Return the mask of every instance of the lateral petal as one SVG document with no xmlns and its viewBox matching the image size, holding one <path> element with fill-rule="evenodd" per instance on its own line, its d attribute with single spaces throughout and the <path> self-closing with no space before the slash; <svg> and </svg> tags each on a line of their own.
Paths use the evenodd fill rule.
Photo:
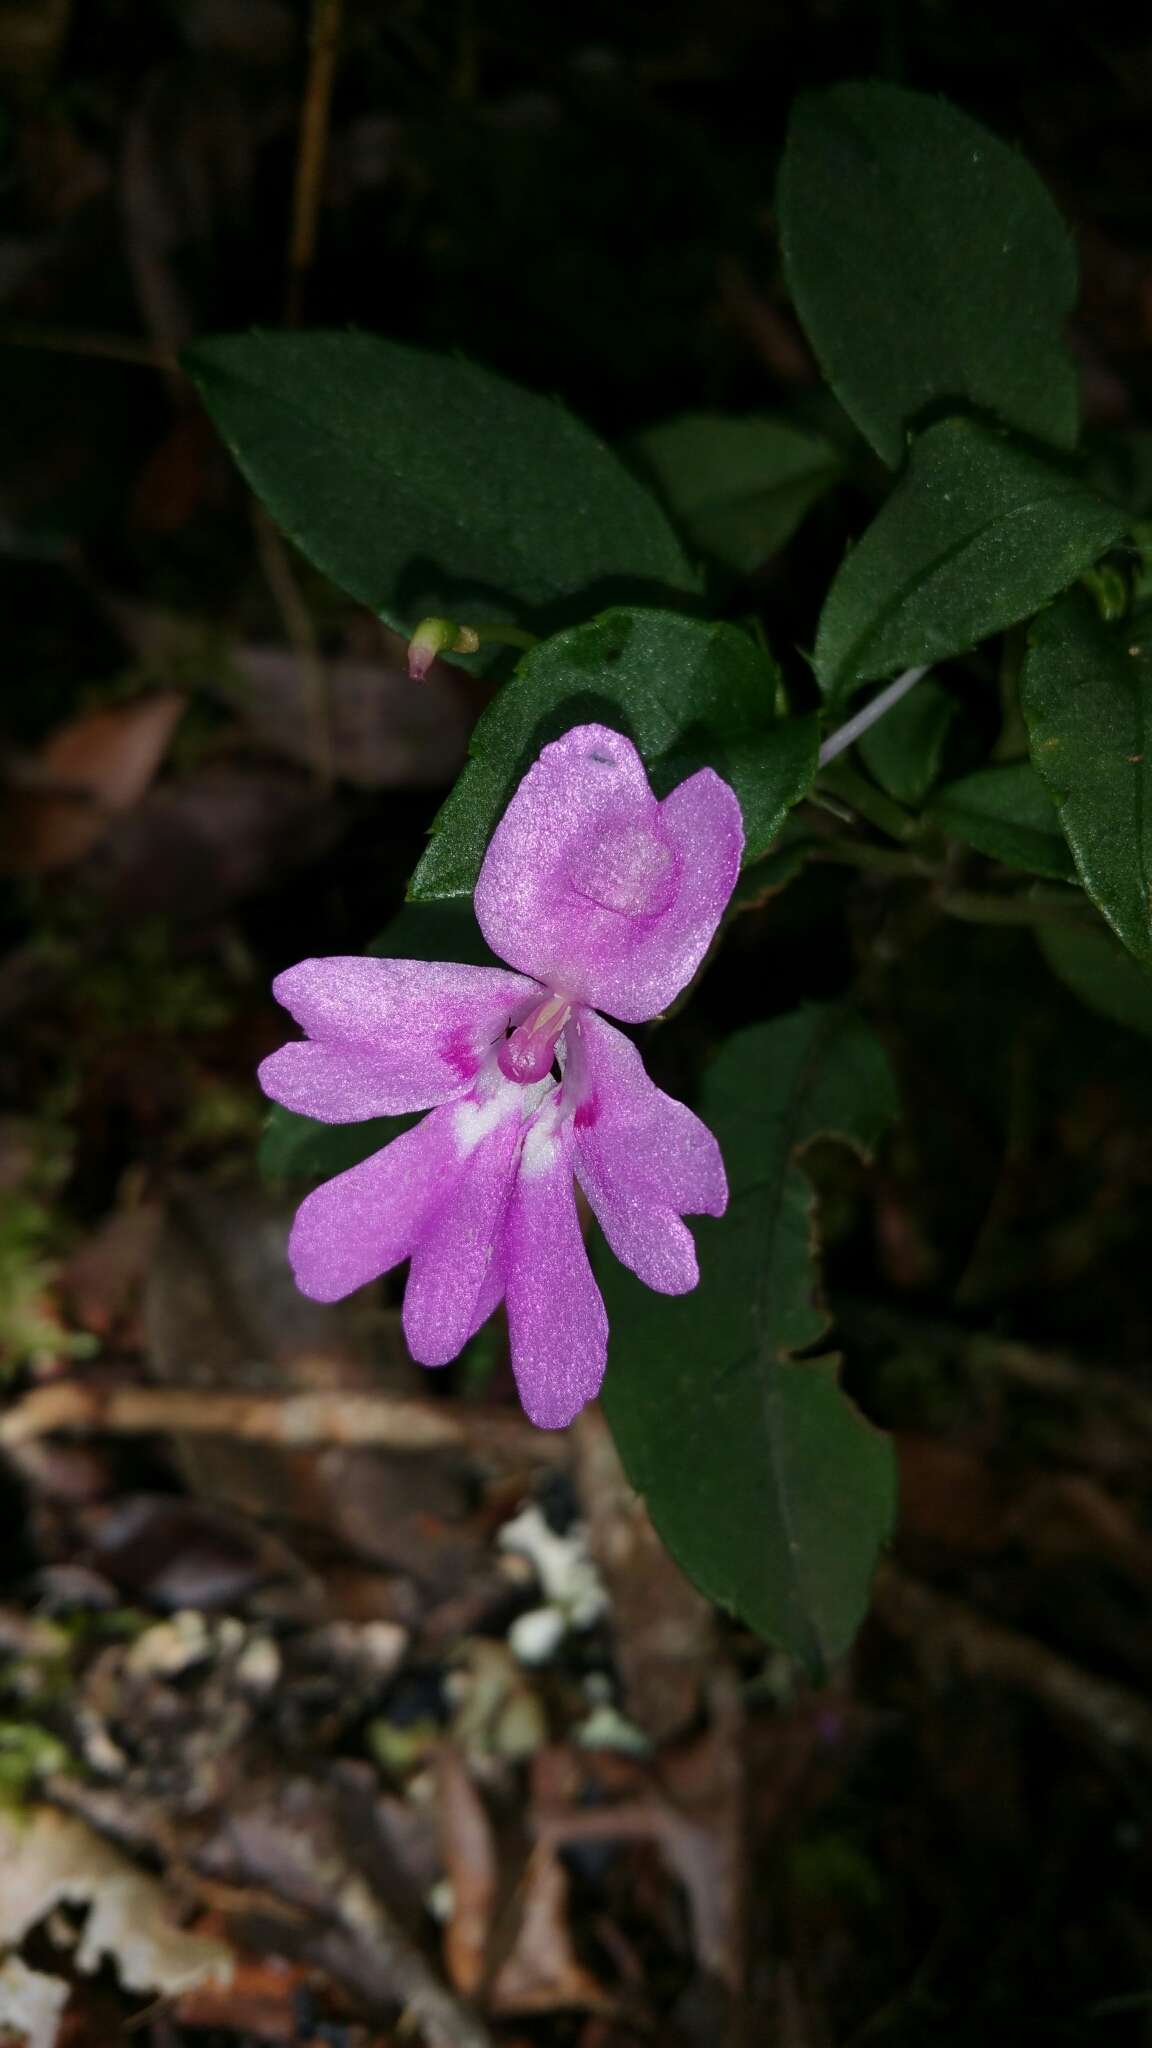
<svg viewBox="0 0 1152 2048">
<path fill-rule="evenodd" d="M 505 970 L 450 963 L 381 959 L 371 956 L 335 956 L 305 960 L 279 976 L 273 985 L 275 995 L 309 1034 L 307 1040 L 288 1043 L 263 1062 L 258 1074 L 265 1093 L 288 1108 L 329 1122 L 346 1122 L 428 1108 L 465 1093 L 492 1043 L 541 996 L 535 984 Z"/>
<path fill-rule="evenodd" d="M 694 1239 L 679 1217 L 687 1213 L 722 1214 L 727 1204 L 727 1185 L 720 1149 L 712 1133 L 687 1106 L 664 1093 L 648 1077 L 638 1048 L 605 1020 L 584 1009 L 569 1027 L 570 1062 L 564 1084 L 576 1103 L 573 1121 L 575 1173 L 614 1254 L 653 1290 L 671 1295 L 691 1291 L 699 1278 Z"/>
</svg>

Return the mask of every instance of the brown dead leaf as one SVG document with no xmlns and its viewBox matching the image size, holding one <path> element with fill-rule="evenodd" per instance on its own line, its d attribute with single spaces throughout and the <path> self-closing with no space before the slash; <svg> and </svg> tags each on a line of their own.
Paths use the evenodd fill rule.
<svg viewBox="0 0 1152 2048">
<path fill-rule="evenodd" d="M 435 1760 L 436 1812 L 444 1868 L 452 1893 L 451 1913 L 444 1934 L 444 1955 L 448 1973 L 457 1990 L 469 1997 L 476 1995 L 484 1980 L 498 1886 L 498 1865 L 493 1829 L 483 1801 L 459 1749 L 444 1744 Z"/>
<path fill-rule="evenodd" d="M 174 2019 L 183 2027 L 227 2030 L 251 2034 L 262 2041 L 299 2042 L 297 2014 L 299 1993 L 309 1989 L 314 1979 L 314 1972 L 276 1956 L 259 1956 L 243 1953 L 238 1955 L 232 1981 L 226 1988 L 215 1984 L 201 1984 L 181 1996 L 172 2009 Z"/>
<path fill-rule="evenodd" d="M 738 1999 L 745 1979 L 745 1805 L 742 1713 L 734 1679 L 725 1672 L 712 1686 L 712 1725 L 690 1743 L 667 1750 L 633 1795 L 603 1806 L 551 1803 L 564 1782 L 553 1757 L 543 1757 L 535 1779 L 534 1819 L 539 1843 L 554 1850 L 576 1842 L 652 1843 L 685 1887 L 699 1966 Z M 639 1780 L 639 1769 L 633 1764 L 633 1781 Z"/>
<path fill-rule="evenodd" d="M 396 1876 L 365 1785 L 323 1783 L 302 1777 L 251 1780 L 226 1806 L 216 1835 L 199 1846 L 197 1868 L 216 1883 L 257 1888 L 293 1910 L 275 1934 L 279 1950 L 320 1967 L 374 2011 L 399 2005 L 430 2048 L 492 2048 L 490 2034 L 477 2015 L 438 1979 L 419 1944 L 421 1911 L 409 1891 L 392 1906 Z"/>
<path fill-rule="evenodd" d="M 273 1395 L 308 1391 L 335 1396 L 396 1386 L 409 1394 L 422 1389 L 401 1345 L 398 1323 L 373 1315 L 369 1300 L 329 1307 L 307 1302 L 294 1285 L 285 1249 L 292 1208 L 254 1190 L 209 1188 L 189 1180 L 178 1189 L 160 1246 L 151 1264 L 144 1298 L 149 1357 L 157 1378 L 184 1388 L 216 1388 Z M 365 1562 L 410 1573 L 438 1599 L 457 1598 L 474 1586 L 485 1606 L 507 1596 L 457 1448 L 417 1456 L 384 1448 L 309 1447 L 193 1437 L 190 1433 L 177 1438 L 182 1468 L 194 1492 L 256 1520 L 283 1521 Z"/>
<path fill-rule="evenodd" d="M 45 873 L 72 865 L 99 843 L 114 820 L 137 804 L 158 771 L 185 708 L 185 696 L 165 690 L 85 713 L 54 731 L 34 758 L 11 768 L 0 847 L 0 864 L 10 873 Z"/>
<path fill-rule="evenodd" d="M 108 832 L 85 869 L 84 883 L 114 917 L 127 918 L 162 915 L 176 921 L 210 916 L 318 858 L 334 843 L 343 827 L 341 809 L 318 793 L 313 780 L 272 762 L 211 761 L 152 790 Z"/>
<path fill-rule="evenodd" d="M 73 1315 L 84 1329 L 106 1338 L 127 1313 L 141 1285 L 160 1232 L 163 1216 L 158 1203 L 145 1202 L 116 1210 L 100 1224 L 70 1258 L 61 1275 L 61 1290 Z"/>
<path fill-rule="evenodd" d="M 578 1485 L 585 1510 L 591 1551 L 609 1589 L 625 1707 L 647 1736 L 658 1743 L 686 1727 L 698 1713 L 703 1685 L 715 1666 L 716 1640 L 714 1611 L 710 1603 L 690 1584 L 654 1530 L 644 1504 L 627 1481 L 604 1418 L 597 1409 L 585 1409 L 573 1426 Z"/>
<path fill-rule="evenodd" d="M 417 688 L 408 677 L 401 643 L 396 642 L 396 659 L 358 660 L 345 657 L 326 661 L 323 667 L 327 739 L 335 776 L 360 788 L 434 788 L 452 781 L 464 761 L 469 732 L 484 701 L 477 693 L 470 697 L 452 672 L 438 671 Z M 221 691 L 240 719 L 265 746 L 302 766 L 313 766 L 316 754 L 316 709 L 307 675 L 294 651 L 273 646 L 248 645 L 234 649 L 231 660 L 241 679 Z"/>
<path fill-rule="evenodd" d="M 81 1971 L 95 1971 L 109 1958 L 115 1961 L 122 1985 L 129 1990 L 174 1994 L 204 1976 L 227 1982 L 232 1966 L 231 1949 L 221 1941 L 183 1931 L 170 1918 L 162 1887 L 76 1818 L 43 1806 L 21 1816 L 0 1816 L 0 1855 L 5 1877 L 0 1894 L 0 1945 L 13 1948 L 59 1904 L 65 1901 L 90 1908 L 74 1958 Z"/>
<path fill-rule="evenodd" d="M 576 1955 L 568 1918 L 568 1878 L 553 1846 L 540 1842 L 531 1854 L 523 1883 L 520 1921 L 515 1941 L 491 1988 L 491 2006 L 497 2012 L 526 2014 L 570 2007 L 610 2011 L 613 2002 Z"/>
</svg>

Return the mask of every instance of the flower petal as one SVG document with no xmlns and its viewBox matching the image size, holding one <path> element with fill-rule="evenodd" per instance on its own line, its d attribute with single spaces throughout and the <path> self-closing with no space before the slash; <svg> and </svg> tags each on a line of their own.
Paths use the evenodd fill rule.
<svg viewBox="0 0 1152 2048">
<path fill-rule="evenodd" d="M 309 1034 L 308 1041 L 287 1044 L 263 1062 L 258 1075 L 267 1095 L 290 1109 L 335 1123 L 429 1108 L 464 1093 L 492 1043 L 540 999 L 540 989 L 516 974 L 478 966 L 358 956 L 307 959 L 276 978 L 273 992 Z"/>
<path fill-rule="evenodd" d="M 426 1366 L 440 1366 L 455 1358 L 474 1331 L 494 1311 L 504 1291 L 503 1229 L 516 1168 L 521 1118 L 521 1089 L 507 1083 L 500 1096 L 503 1114 L 474 1144 L 451 1194 L 414 1246 L 403 1311 L 404 1331 L 412 1358 Z M 467 1125 L 470 1105 L 460 1104 L 453 1109 L 457 1142 L 470 1140 Z"/>
<path fill-rule="evenodd" d="M 367 1160 L 328 1181 L 305 1198 L 297 1212 L 289 1240 L 289 1257 L 299 1289 L 313 1300 L 335 1302 L 407 1259 L 421 1233 L 454 1186 L 462 1167 L 452 1136 L 453 1105 L 434 1112 Z"/>
<path fill-rule="evenodd" d="M 559 1125 L 552 1104 L 547 1104 L 527 1132 L 506 1226 L 507 1305 L 512 1363 L 524 1410 L 539 1428 L 564 1428 L 599 1389 L 605 1368 L 608 1328 L 604 1305 L 591 1271 L 580 1228 L 572 1179 L 570 1126 Z"/>
<path fill-rule="evenodd" d="M 659 804 L 651 791 L 643 763 L 631 741 L 603 726 L 586 724 L 546 747 L 511 799 L 488 847 L 475 894 L 475 909 L 484 936 L 501 957 L 550 988 L 630 1022 L 656 1015 L 685 984 L 703 958 L 738 876 L 743 843 L 741 812 L 734 793 L 711 769 L 700 770 Z"/>
<path fill-rule="evenodd" d="M 691 1291 L 699 1278 L 694 1241 L 679 1217 L 685 1213 L 723 1214 L 727 1201 L 727 1183 L 720 1149 L 712 1133 L 690 1109 L 661 1091 L 647 1075 L 638 1048 L 604 1020 L 585 1009 L 569 1028 L 570 1063 L 565 1075 L 565 1094 L 577 1101 L 573 1121 L 575 1170 L 580 1184 L 615 1255 L 648 1286 L 667 1295 Z"/>
</svg>

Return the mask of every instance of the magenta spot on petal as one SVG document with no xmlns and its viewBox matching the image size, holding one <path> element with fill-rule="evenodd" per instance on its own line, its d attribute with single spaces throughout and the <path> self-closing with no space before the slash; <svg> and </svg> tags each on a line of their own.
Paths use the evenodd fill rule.
<svg viewBox="0 0 1152 2048">
<path fill-rule="evenodd" d="M 596 1095 L 592 1095 L 579 1102 L 574 1115 L 574 1126 L 577 1131 L 589 1129 L 597 1122 L 600 1112 L 599 1100 Z"/>
<path fill-rule="evenodd" d="M 475 1048 L 468 1035 L 459 1030 L 444 1041 L 441 1049 L 444 1061 L 464 1080 L 470 1080 L 477 1071 L 480 1063 Z"/>
</svg>

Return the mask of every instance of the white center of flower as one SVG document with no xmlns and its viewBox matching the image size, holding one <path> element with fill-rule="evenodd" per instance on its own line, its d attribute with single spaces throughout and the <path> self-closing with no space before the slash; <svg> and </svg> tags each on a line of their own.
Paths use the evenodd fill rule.
<svg viewBox="0 0 1152 2048">
<path fill-rule="evenodd" d="M 457 1105 L 453 1120 L 453 1136 L 458 1158 L 467 1158 L 485 1138 L 490 1135 L 509 1112 L 509 1104 L 505 1091 L 497 1090 L 485 1100 L 466 1099 Z"/>
</svg>

